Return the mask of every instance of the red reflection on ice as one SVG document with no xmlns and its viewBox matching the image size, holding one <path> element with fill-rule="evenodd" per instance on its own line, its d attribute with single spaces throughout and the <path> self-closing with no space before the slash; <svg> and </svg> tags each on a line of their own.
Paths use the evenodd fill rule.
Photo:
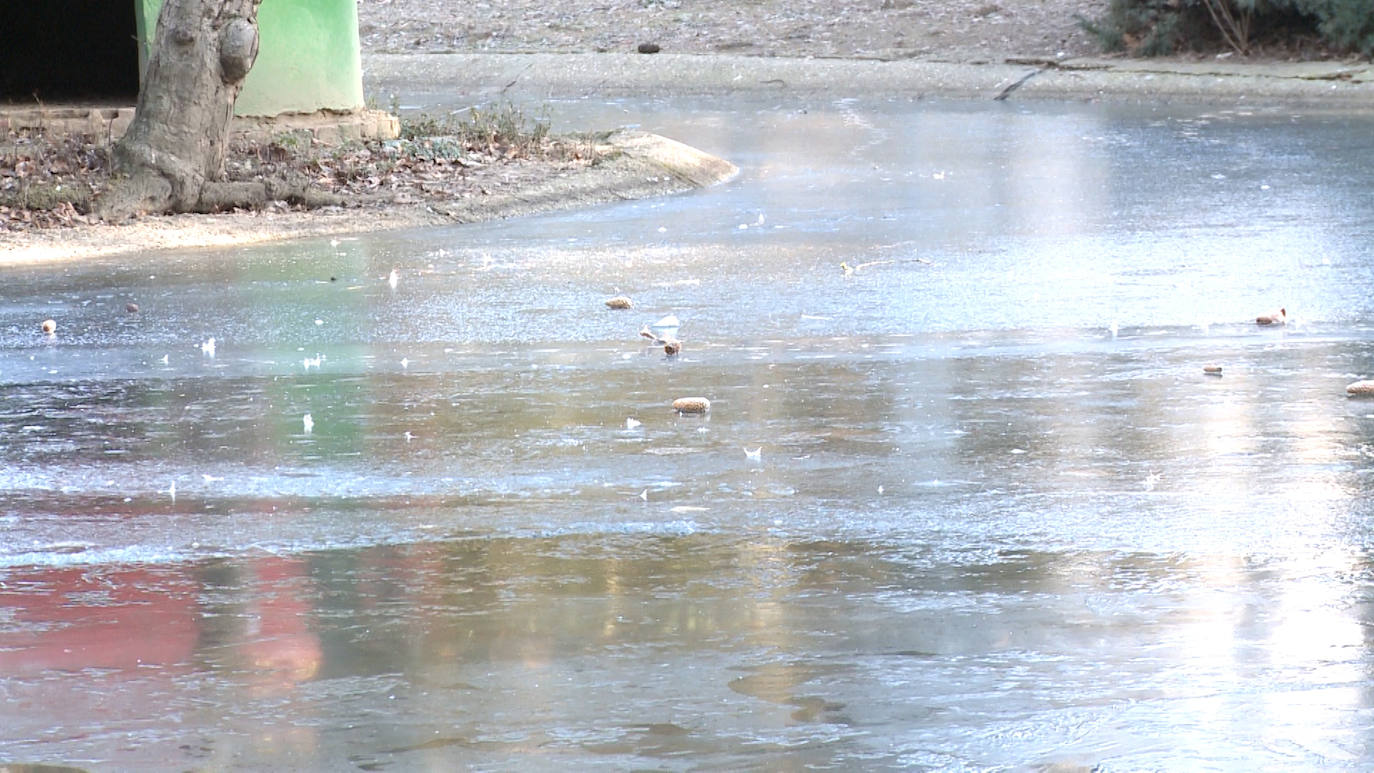
<svg viewBox="0 0 1374 773">
<path fill-rule="evenodd" d="M 52 669 L 117 668 L 188 663 L 198 641 L 196 585 L 188 575 L 165 567 L 154 569 L 33 568 L 8 571 L 0 584 L 0 674 L 13 675 Z"/>
</svg>

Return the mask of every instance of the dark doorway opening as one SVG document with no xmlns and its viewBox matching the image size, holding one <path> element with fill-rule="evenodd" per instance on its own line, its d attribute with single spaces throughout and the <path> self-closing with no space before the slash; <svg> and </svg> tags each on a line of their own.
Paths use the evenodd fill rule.
<svg viewBox="0 0 1374 773">
<path fill-rule="evenodd" d="M 24 0 L 20 2 L 4 2 L 0 15 L 0 103 L 33 104 L 65 101 L 134 102 L 137 98 L 139 73 L 134 0 Z"/>
</svg>

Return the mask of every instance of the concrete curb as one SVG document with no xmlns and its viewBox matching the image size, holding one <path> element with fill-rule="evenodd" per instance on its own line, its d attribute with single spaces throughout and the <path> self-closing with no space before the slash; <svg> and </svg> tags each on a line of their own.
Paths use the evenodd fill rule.
<svg viewBox="0 0 1374 773">
<path fill-rule="evenodd" d="M 675 194 L 724 182 L 738 174 L 739 169 L 729 162 L 668 138 L 640 131 L 622 130 L 608 136 L 595 147 L 600 160 L 575 175 L 546 179 L 533 186 L 509 193 L 480 198 L 472 198 L 430 207 L 449 221 L 463 223 L 485 221 L 620 201 Z"/>
<path fill-rule="evenodd" d="M 357 110 L 322 110 L 307 114 L 291 113 L 268 117 L 236 116 L 231 124 L 231 135 L 262 139 L 269 139 L 278 134 L 290 132 L 305 132 L 324 142 L 336 144 L 349 140 L 392 139 L 399 135 L 399 119 L 379 110 L 362 108 Z M 135 106 L 117 106 L 57 105 L 37 107 L 18 107 L 0 104 L 0 131 L 11 129 L 41 129 L 52 134 L 84 134 L 111 143 L 123 136 L 134 118 Z"/>
<path fill-rule="evenodd" d="M 1349 110 L 1374 110 L 1374 64 L 1328 62 L 1255 64 L 1213 61 L 1095 59 L 1048 60 L 1012 57 L 999 62 L 888 61 L 845 59 L 803 59 L 710 55 L 596 53 L 576 54 L 370 54 L 363 56 L 366 91 L 382 99 L 391 94 L 439 92 L 489 101 L 496 98 L 559 99 L 592 96 L 704 96 L 754 92 L 779 94 L 855 96 L 934 96 L 975 99 L 1023 98 L 1295 104 Z"/>
</svg>

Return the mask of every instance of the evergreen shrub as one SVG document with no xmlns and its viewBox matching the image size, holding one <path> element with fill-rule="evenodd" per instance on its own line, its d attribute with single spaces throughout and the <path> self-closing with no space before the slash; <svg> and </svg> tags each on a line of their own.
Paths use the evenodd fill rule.
<svg viewBox="0 0 1374 773">
<path fill-rule="evenodd" d="M 1366 56 L 1374 55 L 1374 0 L 1112 0 L 1105 16 L 1099 19 L 1076 18 L 1081 26 L 1096 37 L 1106 52 L 1123 51 L 1139 56 L 1167 55 L 1190 50 L 1207 50 L 1229 46 L 1245 53 L 1253 41 L 1291 47 L 1315 36 L 1334 52 L 1357 52 Z"/>
</svg>

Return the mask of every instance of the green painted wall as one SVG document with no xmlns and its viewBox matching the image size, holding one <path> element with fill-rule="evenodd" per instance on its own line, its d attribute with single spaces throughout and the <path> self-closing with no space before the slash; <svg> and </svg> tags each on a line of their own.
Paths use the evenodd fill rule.
<svg viewBox="0 0 1374 773">
<path fill-rule="evenodd" d="M 351 110 L 363 107 L 363 100 L 356 0 L 264 0 L 258 12 L 260 51 L 236 104 L 235 114 L 264 116 L 290 112 L 311 112 L 321 109 Z M 162 0 L 134 0 L 140 41 L 140 70 L 145 65 Z"/>
</svg>

